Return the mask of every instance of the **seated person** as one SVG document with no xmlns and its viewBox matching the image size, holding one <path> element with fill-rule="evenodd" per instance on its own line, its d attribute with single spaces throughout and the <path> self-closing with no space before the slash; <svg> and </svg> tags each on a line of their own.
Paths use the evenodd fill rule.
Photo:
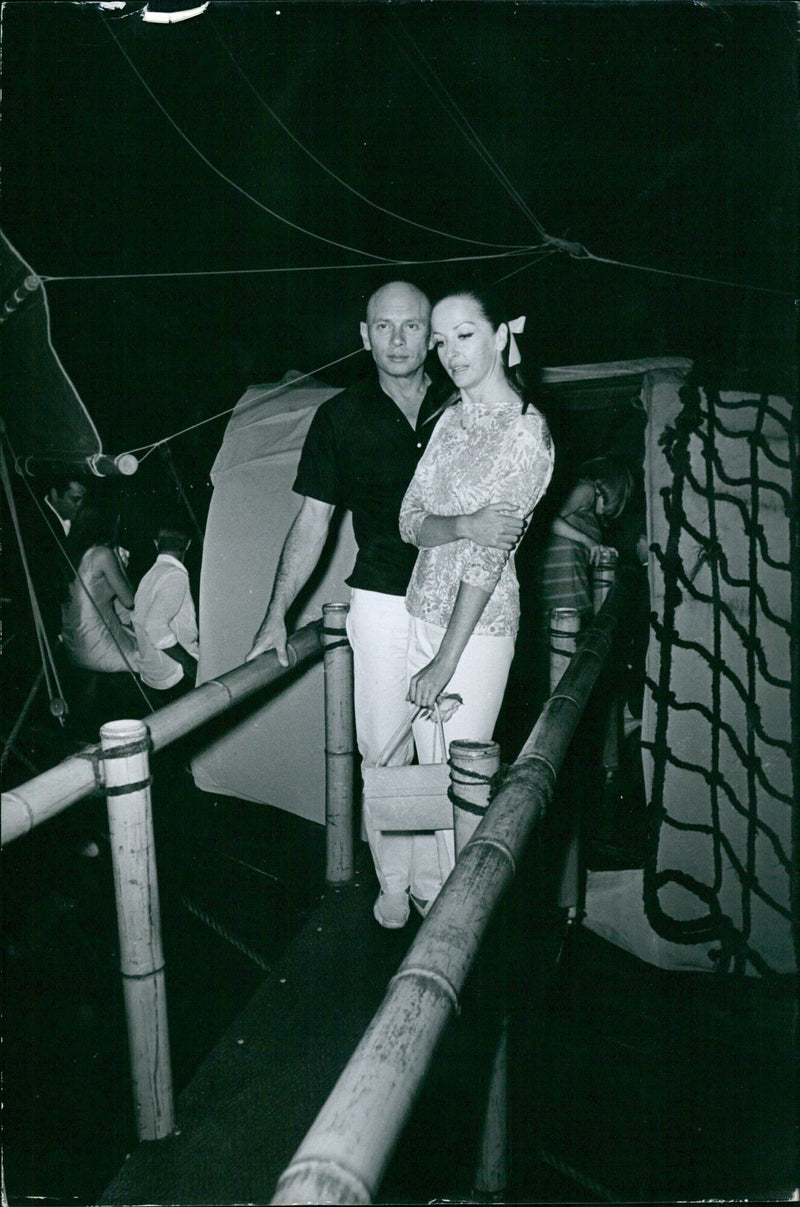
<svg viewBox="0 0 800 1207">
<path fill-rule="evenodd" d="M 73 521 L 67 542 L 68 568 L 62 580 L 61 602 L 62 642 L 73 680 L 72 703 L 75 722 L 91 731 L 80 735 L 96 739 L 96 728 L 105 721 L 130 714 L 129 677 L 136 671 L 137 649 L 133 631 L 124 625 L 115 608 L 116 600 L 124 609 L 133 606 L 133 590 L 114 549 L 116 538 L 116 518 L 107 507 L 86 503 Z"/>
<path fill-rule="evenodd" d="M 190 589 L 189 574 L 183 562 L 190 543 L 188 535 L 178 528 L 162 527 L 155 541 L 157 556 L 156 561 L 143 577 L 135 594 L 133 623 L 139 650 L 139 673 L 144 684 L 158 694 L 153 706 L 158 709 L 193 688 L 195 684 L 199 654 L 197 620 Z"/>
</svg>

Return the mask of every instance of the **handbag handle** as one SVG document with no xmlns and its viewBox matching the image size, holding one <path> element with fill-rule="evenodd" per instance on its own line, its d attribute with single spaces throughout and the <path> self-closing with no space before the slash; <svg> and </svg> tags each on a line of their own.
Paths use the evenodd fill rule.
<svg viewBox="0 0 800 1207">
<path fill-rule="evenodd" d="M 423 706 L 419 706 L 407 716 L 386 744 L 378 757 L 375 766 L 379 767 L 386 766 L 396 750 L 411 732 L 413 721 L 424 711 Z M 443 725 L 437 700 L 433 706 L 435 714 L 441 751 L 440 763 L 446 763 L 446 748 Z"/>
</svg>

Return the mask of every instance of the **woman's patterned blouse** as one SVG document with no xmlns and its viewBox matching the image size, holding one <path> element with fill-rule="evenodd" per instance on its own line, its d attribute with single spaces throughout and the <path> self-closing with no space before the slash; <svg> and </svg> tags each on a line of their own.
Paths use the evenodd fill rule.
<svg viewBox="0 0 800 1207">
<path fill-rule="evenodd" d="M 422 524 L 427 515 L 451 516 L 472 513 L 492 503 L 509 502 L 527 523 L 548 486 L 554 463 L 553 445 L 544 417 L 532 407 L 523 415 L 519 398 L 484 408 L 463 399 L 442 414 L 401 505 L 399 524 L 402 538 L 416 546 Z M 480 587 L 491 595 L 474 631 L 477 635 L 516 636 L 519 618 L 519 592 L 512 553 L 485 547 L 465 538 L 436 546 L 420 548 L 405 600 L 409 614 L 446 629 L 462 582 Z"/>
</svg>

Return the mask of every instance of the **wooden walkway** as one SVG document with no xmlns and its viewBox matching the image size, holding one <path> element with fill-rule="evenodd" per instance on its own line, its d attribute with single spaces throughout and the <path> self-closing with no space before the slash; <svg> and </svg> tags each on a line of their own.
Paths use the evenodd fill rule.
<svg viewBox="0 0 800 1207">
<path fill-rule="evenodd" d="M 105 854 L 91 861 L 67 857 L 71 827 L 90 822 L 101 801 L 53 822 L 4 852 L 3 902 L 9 942 L 4 954 L 4 1167 L 9 1203 L 264 1204 L 365 1029 L 420 923 L 415 914 L 402 932 L 384 932 L 371 917 L 376 886 L 366 846 L 357 843 L 358 874 L 353 887 L 323 890 L 324 832 L 318 826 L 236 801 L 217 801 L 179 788 L 161 769 L 159 853 L 173 1065 L 178 1086 L 178 1134 L 163 1142 L 134 1146 L 110 870 Z M 799 1180 L 795 981 L 660 972 L 578 927 L 556 966 L 561 920 L 536 903 L 543 893 L 542 849 L 520 869 L 514 927 L 501 937 L 510 956 L 512 1001 L 509 1202 L 787 1200 Z M 460 1016 L 447 1032 L 375 1202 L 469 1201 L 482 1092 L 480 1052 L 494 1021 L 470 983 Z M 198 920 L 205 913 L 220 925 L 210 929 Z M 238 952 L 222 934 L 240 939 Z"/>
<path fill-rule="evenodd" d="M 714 1198 L 786 1200 L 796 1177 L 797 1112 L 792 1034 L 795 992 L 789 978 L 779 982 L 657 971 L 579 927 L 559 964 L 555 964 L 560 932 L 553 919 L 531 909 L 523 943 L 513 952 L 510 1113 L 512 1155 L 508 1202 L 676 1201 Z M 139 1145 L 98 1200 L 104 1204 L 264 1204 L 368 1024 L 419 923 L 415 916 L 402 931 L 384 931 L 373 922 L 374 875 L 363 865 L 355 886 L 322 891 L 300 931 L 178 1099 L 178 1135 L 162 1142 Z M 492 1023 L 469 982 L 460 1016 L 449 1029 L 375 1202 L 469 1201 L 482 1092 L 479 1052 Z"/>
<path fill-rule="evenodd" d="M 164 1141 L 139 1145 L 99 1200 L 106 1204 L 220 1204 L 269 1202 L 276 1183 L 370 1021 L 418 926 L 413 919 L 403 931 L 386 931 L 376 925 L 371 914 L 375 890 L 371 873 L 352 887 L 327 889 L 288 949 L 177 1100 L 178 1134 Z"/>
</svg>

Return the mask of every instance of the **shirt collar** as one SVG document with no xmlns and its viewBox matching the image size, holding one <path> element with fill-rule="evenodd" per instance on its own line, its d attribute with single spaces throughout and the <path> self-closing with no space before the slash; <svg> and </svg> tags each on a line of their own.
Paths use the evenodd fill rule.
<svg viewBox="0 0 800 1207">
<path fill-rule="evenodd" d="M 459 392 L 452 389 L 442 390 L 441 386 L 434 394 L 434 387 L 429 389 L 420 412 L 418 423 L 419 428 L 438 420 L 444 411 L 457 404 L 459 397 Z M 431 410 L 422 417 L 429 400 L 431 401 Z"/>
<path fill-rule="evenodd" d="M 45 505 L 50 509 L 58 521 L 65 535 L 69 535 L 71 525 L 71 521 L 63 518 L 53 505 L 49 498 L 45 495 L 44 500 Z"/>
<path fill-rule="evenodd" d="M 156 559 L 156 563 L 165 563 L 174 565 L 187 572 L 185 565 L 182 561 L 174 556 L 167 553 L 159 553 Z"/>
</svg>

